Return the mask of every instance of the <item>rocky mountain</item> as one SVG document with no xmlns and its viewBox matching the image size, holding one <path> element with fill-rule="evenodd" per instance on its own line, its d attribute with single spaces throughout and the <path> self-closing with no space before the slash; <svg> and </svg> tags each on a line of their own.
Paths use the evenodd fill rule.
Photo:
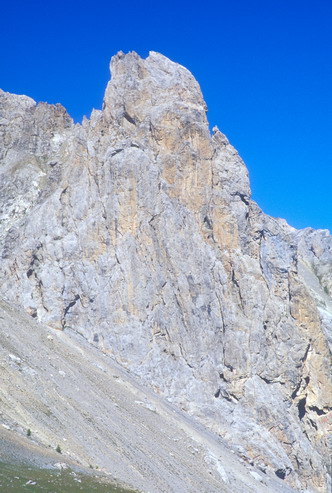
<svg viewBox="0 0 332 493">
<path fill-rule="evenodd" d="M 210 134 L 206 113 L 207 109 L 198 84 L 188 70 L 153 51 L 143 60 L 136 53 L 118 53 L 111 61 L 112 77 L 106 90 L 102 111 L 95 111 L 81 124 L 75 124 L 61 105 L 36 104 L 31 98 L 0 92 L 0 208 L 1 296 L 10 308 L 23 309 L 49 332 L 63 331 L 65 337 L 80 337 L 88 347 L 83 353 L 89 360 L 106 355 L 150 391 L 215 436 L 240 461 L 274 482 L 265 490 L 261 481 L 246 490 L 219 473 L 219 481 L 231 484 L 233 491 L 328 491 L 329 430 L 332 405 L 331 362 L 332 316 L 332 238 L 326 230 L 295 230 L 283 220 L 269 217 L 251 200 L 248 173 L 242 159 L 216 126 Z M 2 416 L 18 430 L 27 426 L 26 416 L 33 417 L 33 398 L 25 401 L 25 413 L 17 412 L 15 399 Z M 219 491 L 206 480 L 203 486 L 187 487 L 139 486 L 147 491 Z M 42 358 L 44 346 L 40 335 L 36 357 Z M 41 445 L 46 445 L 46 435 L 38 437 Z M 41 371 L 40 378 L 53 378 Z M 52 408 L 54 397 L 50 396 L 48 405 Z M 5 353 L 3 367 L 9 368 Z M 28 344 L 32 328 L 25 336 Z M 76 449 L 76 460 L 83 460 Z M 93 460 L 98 452 L 89 451 Z"/>
</svg>

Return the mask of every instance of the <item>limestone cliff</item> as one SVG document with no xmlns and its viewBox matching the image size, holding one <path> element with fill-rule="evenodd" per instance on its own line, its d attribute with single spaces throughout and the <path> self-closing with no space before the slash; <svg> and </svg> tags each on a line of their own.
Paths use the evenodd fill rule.
<svg viewBox="0 0 332 493">
<path fill-rule="evenodd" d="M 90 119 L 75 125 L 62 106 L 35 102 L 27 97 L 0 92 L 0 206 L 1 296 L 50 328 L 78 332 L 164 397 L 225 439 L 242 458 L 266 472 L 271 471 L 297 490 L 328 491 L 327 469 L 329 420 L 331 412 L 330 348 L 332 325 L 332 239 L 328 231 L 296 230 L 281 219 L 267 217 L 251 199 L 248 172 L 239 155 L 216 126 L 210 135 L 205 104 L 199 87 L 189 71 L 152 51 L 145 61 L 135 53 L 118 53 L 111 61 L 112 78 L 107 87 L 102 111 L 93 111 Z"/>
</svg>

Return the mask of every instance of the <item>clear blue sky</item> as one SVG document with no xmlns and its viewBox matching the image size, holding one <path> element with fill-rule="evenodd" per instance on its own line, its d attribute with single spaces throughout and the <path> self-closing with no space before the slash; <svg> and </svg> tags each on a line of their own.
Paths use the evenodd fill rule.
<svg viewBox="0 0 332 493">
<path fill-rule="evenodd" d="M 92 108 L 100 108 L 105 87 L 109 77 L 109 58 L 118 51 L 135 51 L 145 58 L 149 50 L 158 51 L 188 68 L 198 79 L 209 108 L 208 116 L 211 126 L 216 125 L 225 133 L 244 159 L 249 169 L 254 198 L 265 211 L 273 216 L 286 218 L 291 225 L 300 228 L 307 226 L 332 229 L 332 153 L 331 149 L 332 139 L 332 1 L 265 0 L 165 1 L 128 0 L 124 2 L 102 1 L 28 1 L 2 2 L 1 17 L 0 88 L 10 92 L 29 95 L 36 100 L 63 104 L 74 119 L 79 122 L 84 114 L 89 116 Z"/>
</svg>

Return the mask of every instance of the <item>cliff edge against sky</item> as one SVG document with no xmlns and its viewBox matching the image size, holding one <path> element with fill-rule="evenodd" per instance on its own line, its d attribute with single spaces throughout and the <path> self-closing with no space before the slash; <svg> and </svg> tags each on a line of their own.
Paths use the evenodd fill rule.
<svg viewBox="0 0 332 493">
<path fill-rule="evenodd" d="M 295 230 L 283 220 L 267 217 L 251 199 L 247 168 L 234 148 L 216 127 L 210 135 L 204 101 L 199 86 L 188 70 L 153 51 L 144 61 L 136 53 L 118 54 L 111 61 L 112 78 L 107 87 L 102 111 L 93 110 L 91 118 L 75 125 L 61 105 L 50 105 L 0 91 L 0 202 L 1 297 L 12 306 L 23 309 L 44 327 L 80 335 L 94 346 L 93 351 L 104 352 L 150 389 L 218 436 L 242 461 L 255 467 L 265 477 L 272 477 L 294 491 L 328 491 L 329 421 L 331 410 L 330 348 L 332 323 L 332 238 L 327 230 Z M 15 408 L 15 401 L 4 413 L 8 423 L 24 428 L 34 416 L 27 399 L 22 413 Z M 278 491 L 276 485 L 266 491 Z"/>
</svg>

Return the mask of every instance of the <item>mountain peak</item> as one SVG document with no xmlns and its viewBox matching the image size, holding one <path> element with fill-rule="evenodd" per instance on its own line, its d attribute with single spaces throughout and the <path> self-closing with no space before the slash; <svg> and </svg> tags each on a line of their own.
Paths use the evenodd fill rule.
<svg viewBox="0 0 332 493">
<path fill-rule="evenodd" d="M 103 110 L 96 112 L 82 125 L 73 125 L 63 108 L 0 93 L 1 124 L 0 141 L 1 178 L 0 211 L 1 296 L 52 331 L 84 337 L 84 352 L 90 343 L 98 354 L 107 353 L 152 392 L 169 401 L 206 427 L 251 468 L 265 473 L 269 491 L 327 490 L 328 419 L 331 408 L 329 335 L 332 327 L 332 238 L 325 231 L 291 229 L 286 222 L 269 217 L 251 200 L 248 172 L 239 154 L 216 127 L 210 135 L 206 114 L 206 107 L 199 85 L 188 70 L 154 51 L 144 60 L 136 52 L 118 53 L 111 61 L 112 76 L 106 90 Z M 233 492 L 248 491 L 234 479 L 237 474 L 224 475 L 215 448 L 207 438 L 202 441 L 201 468 L 206 471 L 205 457 L 218 484 L 212 490 L 208 479 L 192 488 L 190 481 L 176 491 L 223 491 L 230 480 Z M 52 414 L 40 424 L 43 446 L 58 440 L 59 422 Z M 34 408 L 26 402 L 23 415 L 15 404 L 5 409 L 7 421 L 26 429 L 25 415 L 34 416 Z M 103 460 L 104 452 L 91 447 L 80 454 L 69 436 L 65 446 L 81 459 Z M 172 481 L 162 477 L 160 489 L 145 485 L 145 491 L 173 491 Z M 79 424 L 77 434 L 86 437 L 86 424 Z M 40 341 L 33 360 L 45 353 Z M 107 420 L 97 422 L 110 437 Z M 267 488 L 257 480 L 255 491 L 264 492 Z M 139 476 L 144 478 L 147 468 L 139 463 Z M 133 467 L 124 455 L 127 473 Z M 160 468 L 155 467 L 152 474 L 160 479 Z M 8 367 L 13 372 L 15 360 L 9 360 Z M 113 461 L 104 461 L 110 473 Z M 58 401 L 47 404 L 57 409 Z M 50 378 L 40 370 L 41 378 Z M 86 399 L 95 399 L 91 391 Z"/>
</svg>

